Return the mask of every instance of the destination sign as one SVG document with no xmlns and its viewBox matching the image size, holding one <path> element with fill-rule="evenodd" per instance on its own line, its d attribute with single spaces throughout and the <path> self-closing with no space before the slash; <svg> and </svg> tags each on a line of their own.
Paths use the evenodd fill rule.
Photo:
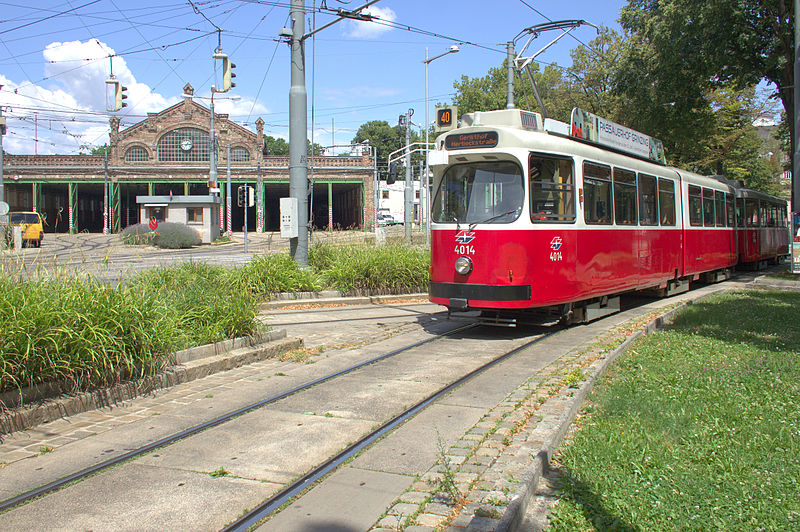
<svg viewBox="0 0 800 532">
<path fill-rule="evenodd" d="M 463 133 L 450 135 L 445 138 L 445 148 L 449 150 L 483 148 L 489 148 L 496 147 L 498 143 L 498 133 L 494 131 L 489 131 L 485 132 Z"/>
<path fill-rule="evenodd" d="M 570 135 L 584 140 L 620 150 L 651 160 L 666 164 L 663 145 L 661 140 L 643 134 L 578 108 L 572 110 Z"/>
</svg>

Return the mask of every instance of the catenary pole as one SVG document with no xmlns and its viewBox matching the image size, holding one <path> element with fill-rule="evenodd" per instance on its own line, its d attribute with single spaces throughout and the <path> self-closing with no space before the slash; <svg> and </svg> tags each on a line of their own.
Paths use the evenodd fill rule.
<svg viewBox="0 0 800 532">
<path fill-rule="evenodd" d="M 290 239 L 290 254 L 298 265 L 304 268 L 308 266 L 308 179 L 307 156 L 307 93 L 305 83 L 304 22 L 305 11 L 304 0 L 291 0 L 290 18 L 291 22 L 291 84 L 289 94 L 290 134 L 289 159 L 290 197 L 297 199 L 298 237 Z"/>
<path fill-rule="evenodd" d="M 800 23 L 797 16 L 800 11 L 800 0 L 794 0 L 795 25 L 794 44 L 794 77 L 793 100 L 794 140 L 792 162 L 792 213 L 797 213 L 800 209 Z"/>
<path fill-rule="evenodd" d="M 411 243 L 412 237 L 413 207 L 412 190 L 410 136 L 411 129 L 411 117 L 413 114 L 413 109 L 409 109 L 405 115 L 406 135 L 405 173 L 404 196 L 404 225 L 406 242 Z"/>
</svg>

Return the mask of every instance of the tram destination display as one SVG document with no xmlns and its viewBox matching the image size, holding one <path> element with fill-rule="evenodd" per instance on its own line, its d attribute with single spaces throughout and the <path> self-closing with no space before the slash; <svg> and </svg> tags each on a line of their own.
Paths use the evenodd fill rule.
<svg viewBox="0 0 800 532">
<path fill-rule="evenodd" d="M 445 148 L 449 150 L 484 148 L 492 148 L 497 146 L 498 142 L 498 133 L 495 131 L 488 131 L 486 132 L 480 132 L 453 134 L 446 137 L 445 142 Z"/>
<path fill-rule="evenodd" d="M 575 107 L 572 111 L 570 133 L 572 137 L 615 149 L 657 162 L 666 164 L 663 145 L 662 141 L 613 122 L 589 112 Z"/>
</svg>

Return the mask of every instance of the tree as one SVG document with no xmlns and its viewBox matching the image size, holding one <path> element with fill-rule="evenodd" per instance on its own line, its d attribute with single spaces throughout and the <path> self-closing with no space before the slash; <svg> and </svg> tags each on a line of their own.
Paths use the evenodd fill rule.
<svg viewBox="0 0 800 532">
<path fill-rule="evenodd" d="M 651 98 L 650 115 L 642 120 L 652 125 L 670 130 L 668 124 L 680 124 L 681 131 L 666 131 L 673 137 L 681 159 L 691 159 L 691 144 L 709 117 L 709 102 L 707 96 L 714 90 L 724 86 L 740 89 L 754 85 L 764 79 L 775 85 L 787 115 L 793 116 L 792 90 L 793 84 L 793 4 L 784 0 L 629 0 L 621 12 L 620 23 L 630 34 L 634 44 L 621 62 L 618 93 L 636 101 L 633 107 L 639 110 L 645 109 L 643 99 Z M 688 136 L 680 142 L 679 135 Z"/>
<path fill-rule="evenodd" d="M 283 138 L 276 138 L 268 135 L 264 135 L 264 143 L 265 155 L 272 156 L 289 156 L 289 144 Z"/>
<path fill-rule="evenodd" d="M 368 140 L 370 145 L 374 147 L 377 151 L 378 160 L 385 164 L 389 154 L 405 146 L 405 131 L 404 127 L 399 126 L 390 126 L 387 121 L 376 120 L 365 123 L 360 126 L 351 142 L 353 144 L 358 144 L 363 143 Z M 418 133 L 412 130 L 411 135 L 411 143 L 419 142 L 420 138 Z"/>
<path fill-rule="evenodd" d="M 110 148 L 108 144 L 104 144 L 104 145 L 97 147 L 92 148 L 90 152 L 90 155 L 105 155 L 107 152 L 110 156 Z"/>
</svg>

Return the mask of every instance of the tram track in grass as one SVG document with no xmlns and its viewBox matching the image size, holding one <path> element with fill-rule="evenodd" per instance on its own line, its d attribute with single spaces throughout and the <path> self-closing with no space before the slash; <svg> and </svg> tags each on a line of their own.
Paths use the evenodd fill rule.
<svg viewBox="0 0 800 532">
<path fill-rule="evenodd" d="M 469 323 L 419 341 L 400 347 L 358 363 L 301 384 L 279 393 L 220 415 L 211 419 L 119 455 L 19 494 L 13 497 L 0 501 L 0 514 L 33 500 L 47 495 L 69 485 L 80 481 L 123 463 L 132 460 L 215 427 L 219 426 L 243 415 L 274 403 L 365 367 L 434 342 L 469 330 L 479 326 L 477 323 Z"/>
<path fill-rule="evenodd" d="M 555 329 L 544 333 L 492 359 L 437 390 L 382 424 L 288 485 L 256 507 L 242 515 L 223 529 L 226 532 L 236 532 L 248 530 L 268 518 L 283 506 L 292 501 L 343 464 L 427 407 L 477 376 L 507 360 L 517 354 L 561 331 L 562 327 L 554 325 Z"/>
</svg>

